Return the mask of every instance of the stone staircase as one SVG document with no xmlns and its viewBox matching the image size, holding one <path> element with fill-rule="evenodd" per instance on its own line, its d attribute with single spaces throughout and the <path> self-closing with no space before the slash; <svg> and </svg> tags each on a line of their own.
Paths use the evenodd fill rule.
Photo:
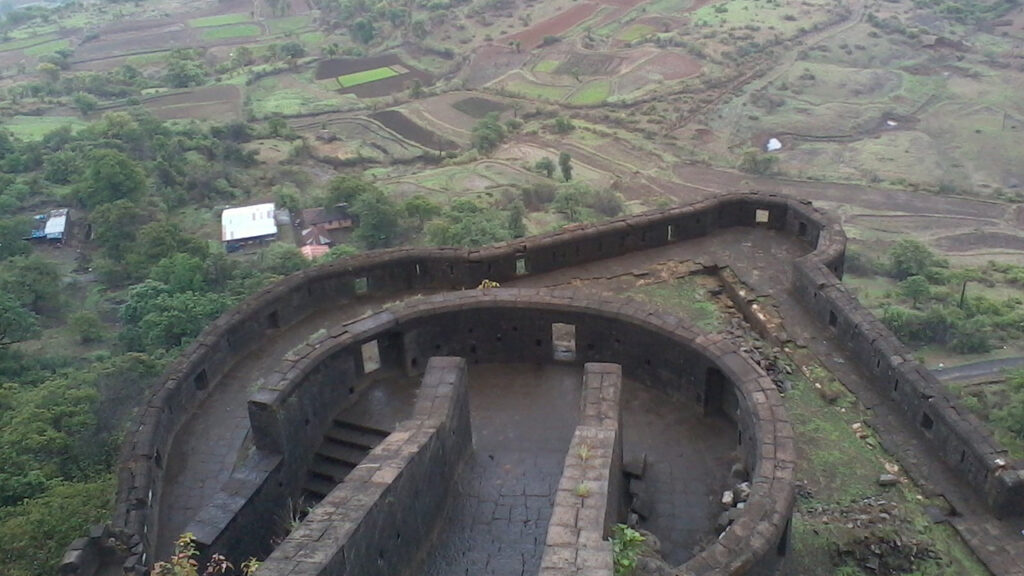
<svg viewBox="0 0 1024 576">
<path fill-rule="evenodd" d="M 335 419 L 326 433 L 310 465 L 303 487 L 305 502 L 311 505 L 319 502 L 361 462 L 369 452 L 388 436 L 391 432 L 339 419 Z"/>
</svg>

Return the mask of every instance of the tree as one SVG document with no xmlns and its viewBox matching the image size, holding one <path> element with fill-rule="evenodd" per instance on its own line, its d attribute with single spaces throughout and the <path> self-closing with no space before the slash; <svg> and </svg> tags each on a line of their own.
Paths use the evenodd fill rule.
<svg viewBox="0 0 1024 576">
<path fill-rule="evenodd" d="M 0 270 L 0 292 L 15 298 L 20 305 L 36 313 L 42 314 L 59 310 L 62 302 L 61 291 L 61 273 L 53 262 L 34 255 L 18 256 L 8 259 Z"/>
<path fill-rule="evenodd" d="M 571 119 L 561 116 L 557 116 L 553 122 L 553 128 L 554 132 L 561 134 L 569 133 L 576 128 Z"/>
<path fill-rule="evenodd" d="M 399 233 L 399 210 L 395 203 L 376 187 L 361 194 L 352 202 L 352 213 L 358 217 L 359 224 L 353 235 L 356 240 L 369 249 L 374 249 L 387 247 L 396 243 Z"/>
<path fill-rule="evenodd" d="M 30 250 L 29 244 L 23 240 L 32 227 L 33 221 L 28 218 L 15 217 L 13 218 L 4 218 L 0 219 L 0 261 L 16 256 L 28 254 Z"/>
<path fill-rule="evenodd" d="M 44 79 L 51 84 L 55 84 L 60 80 L 61 74 L 61 70 L 59 66 L 49 62 L 43 62 L 37 65 L 37 70 Z"/>
<path fill-rule="evenodd" d="M 177 253 L 162 259 L 153 266 L 149 273 L 150 279 L 164 284 L 174 292 L 201 292 L 207 289 L 206 265 L 204 261 L 192 255 L 183 253 Z"/>
<path fill-rule="evenodd" d="M 230 305 L 230 301 L 221 294 L 186 292 L 175 293 L 169 286 L 151 279 L 128 290 L 128 301 L 122 309 L 121 314 L 125 329 L 121 336 L 130 349 L 151 352 L 179 347 L 195 336 Z"/>
<path fill-rule="evenodd" d="M 295 245 L 277 242 L 272 244 L 261 253 L 261 268 L 268 273 L 279 276 L 285 276 L 299 271 L 308 266 L 309 262 Z"/>
<path fill-rule="evenodd" d="M 338 204 L 343 203 L 353 204 L 358 197 L 367 193 L 375 194 L 381 191 L 372 183 L 355 176 L 343 175 L 334 178 L 328 184 L 322 204 L 323 208 L 331 208 Z"/>
<path fill-rule="evenodd" d="M 535 162 L 534 166 L 534 170 L 544 173 L 548 178 L 552 178 L 557 165 L 548 157 L 543 157 Z"/>
<path fill-rule="evenodd" d="M 79 154 L 70 150 L 60 150 L 49 154 L 45 157 L 43 169 L 43 177 L 48 181 L 57 184 L 67 184 L 75 181 L 82 171 L 81 159 Z"/>
<path fill-rule="evenodd" d="M 5 543 L 2 558 L 7 576 L 35 576 L 41 574 L 53 574 L 57 572 L 61 556 L 68 543 L 82 534 L 85 527 L 108 520 L 114 488 L 112 478 L 108 475 L 95 480 L 77 483 L 64 482 L 54 483 L 52 488 L 37 497 L 6 509 L 0 520 L 0 540 Z"/>
<path fill-rule="evenodd" d="M 92 225 L 93 239 L 103 250 L 105 256 L 112 260 L 121 262 L 125 259 L 130 247 L 135 243 L 138 227 L 143 217 L 141 210 L 129 200 L 122 199 L 110 203 L 102 204 L 92 212 L 89 218 Z"/>
<path fill-rule="evenodd" d="M 23 307 L 16 297 L 6 293 L 0 293 L 0 350 L 12 344 L 33 338 L 38 335 L 39 327 L 36 315 Z"/>
<path fill-rule="evenodd" d="M 457 199 L 446 209 L 441 218 L 428 225 L 428 239 L 433 245 L 475 247 L 509 240 L 512 236 L 508 226 L 508 219 L 493 207 L 483 207 L 470 200 L 464 199 Z"/>
<path fill-rule="evenodd" d="M 527 232 L 525 222 L 526 212 L 525 207 L 522 201 L 517 200 L 511 204 L 508 210 L 508 222 L 507 226 L 512 237 L 518 238 L 525 237 Z"/>
<path fill-rule="evenodd" d="M 173 51 L 170 56 L 164 78 L 165 82 L 172 87 L 181 88 L 200 85 L 205 82 L 207 72 L 193 49 L 178 49 Z"/>
<path fill-rule="evenodd" d="M 560 187 L 552 204 L 552 209 L 564 215 L 569 222 L 582 222 L 585 218 L 586 210 L 592 192 L 590 188 L 584 184 L 578 182 L 572 184 Z"/>
<path fill-rule="evenodd" d="M 86 117 L 95 110 L 98 105 L 98 100 L 92 95 L 82 92 L 78 92 L 71 98 L 75 106 L 79 110 L 83 117 Z"/>
<path fill-rule="evenodd" d="M 370 44 L 374 39 L 376 33 L 374 25 L 372 21 L 366 18 L 359 18 L 353 23 L 350 30 L 354 39 L 361 44 Z"/>
<path fill-rule="evenodd" d="M 915 274 L 900 282 L 899 287 L 900 293 L 906 298 L 911 300 L 913 308 L 917 309 L 920 301 L 929 297 L 931 293 L 930 285 L 924 277 Z"/>
<path fill-rule="evenodd" d="M 404 201 L 402 205 L 402 211 L 408 217 L 415 219 L 418 223 L 419 229 L 423 229 L 427 221 L 441 214 L 442 210 L 440 206 L 422 195 L 417 194 Z"/>
<path fill-rule="evenodd" d="M 120 152 L 106 149 L 92 151 L 87 160 L 87 166 L 83 181 L 77 190 L 78 198 L 88 208 L 93 208 L 122 199 L 134 201 L 140 198 L 146 189 L 146 175 L 135 161 Z"/>
<path fill-rule="evenodd" d="M 506 136 L 505 129 L 500 122 L 498 113 L 492 112 L 477 122 L 472 131 L 471 141 L 474 148 L 478 150 L 481 154 L 488 154 L 495 150 L 504 140 Z"/>
<path fill-rule="evenodd" d="M 252 49 L 247 46 L 239 46 L 232 52 L 230 61 L 233 68 L 240 68 L 251 65 L 254 57 L 253 54 Z"/>
<path fill-rule="evenodd" d="M 1005 402 L 993 411 L 994 421 L 1005 428 L 1019 439 L 1024 440 L 1024 371 L 1019 370 L 1009 374 L 1006 382 L 1007 398 Z"/>
<path fill-rule="evenodd" d="M 763 154 L 753 150 L 747 150 L 743 155 L 740 162 L 739 169 L 744 172 L 757 175 L 764 175 L 773 172 L 777 163 L 777 157 L 767 154 Z"/>
<path fill-rule="evenodd" d="M 941 259 L 937 258 L 927 246 L 918 241 L 910 239 L 904 239 L 896 242 L 889 250 L 889 265 L 890 275 L 902 281 L 911 276 L 928 276 L 931 268 L 944 265 Z"/>
<path fill-rule="evenodd" d="M 103 322 L 95 312 L 87 311 L 80 311 L 71 315 L 68 320 L 68 325 L 78 338 L 79 342 L 84 343 L 89 343 L 102 340 L 105 332 Z"/>
<path fill-rule="evenodd" d="M 280 56 L 290 60 L 295 60 L 304 57 L 306 54 L 306 49 L 302 44 L 296 41 L 290 41 L 281 45 L 278 51 Z"/>
<path fill-rule="evenodd" d="M 558 163 L 564 181 L 568 182 L 572 180 L 572 172 L 571 155 L 567 152 L 560 152 Z"/>
</svg>

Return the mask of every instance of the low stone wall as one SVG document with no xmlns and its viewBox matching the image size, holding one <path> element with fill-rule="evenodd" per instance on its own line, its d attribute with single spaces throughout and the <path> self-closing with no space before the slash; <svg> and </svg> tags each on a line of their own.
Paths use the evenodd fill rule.
<svg viewBox="0 0 1024 576">
<path fill-rule="evenodd" d="M 456 475 L 472 445 L 465 359 L 436 357 L 429 360 L 411 418 L 403 422 L 346 477 L 273 552 L 259 568 L 259 576 L 391 576 L 402 573 L 415 563 L 429 542 L 444 512 Z"/>
<path fill-rule="evenodd" d="M 620 365 L 588 362 L 584 367 L 583 387 L 581 399 L 581 421 L 574 433 L 566 458 L 548 528 L 539 576 L 614 576 L 614 566 L 611 542 L 607 540 L 614 525 L 622 519 L 624 491 L 623 487 L 620 406 L 622 378 Z"/>
</svg>

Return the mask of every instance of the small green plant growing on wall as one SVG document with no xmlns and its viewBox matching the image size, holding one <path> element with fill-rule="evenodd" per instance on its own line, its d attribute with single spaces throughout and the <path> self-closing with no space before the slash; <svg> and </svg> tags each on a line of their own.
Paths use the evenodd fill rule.
<svg viewBox="0 0 1024 576">
<path fill-rule="evenodd" d="M 590 494 L 590 489 L 589 485 L 584 482 L 580 482 L 576 487 L 575 491 L 576 495 L 581 498 L 587 498 Z"/>
<path fill-rule="evenodd" d="M 639 532 L 623 524 L 617 524 L 614 528 L 611 540 L 613 547 L 614 570 L 616 576 L 630 576 L 636 568 L 637 560 L 643 550 L 645 539 Z"/>
<path fill-rule="evenodd" d="M 204 568 L 197 559 L 199 554 L 195 537 L 190 533 L 185 533 L 180 536 L 176 542 L 174 555 L 167 562 L 156 562 L 151 573 L 155 576 L 206 576 L 233 576 L 237 574 L 241 576 L 255 576 L 260 562 L 254 558 L 250 558 L 241 564 L 240 571 L 236 573 L 234 566 L 223 556 L 219 554 L 214 554 Z"/>
<path fill-rule="evenodd" d="M 590 456 L 590 448 L 588 444 L 582 442 L 579 446 L 577 450 L 578 455 L 582 463 L 586 463 Z"/>
</svg>

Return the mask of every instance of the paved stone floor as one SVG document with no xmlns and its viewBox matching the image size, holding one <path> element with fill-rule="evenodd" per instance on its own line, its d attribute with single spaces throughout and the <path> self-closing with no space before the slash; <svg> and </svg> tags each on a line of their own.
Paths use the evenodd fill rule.
<svg viewBox="0 0 1024 576">
<path fill-rule="evenodd" d="M 649 517 L 639 525 L 657 536 L 661 543 L 662 556 L 672 565 L 679 565 L 690 559 L 708 540 L 717 536 L 713 528 L 722 508 L 719 501 L 723 490 L 728 489 L 728 476 L 732 464 L 738 461 L 736 454 L 736 426 L 722 417 L 704 418 L 699 407 L 694 403 L 677 400 L 659 391 L 626 379 L 622 393 L 623 449 L 625 459 L 646 454 L 647 464 L 643 480 L 644 496 L 648 497 Z"/>
<path fill-rule="evenodd" d="M 458 476 L 456 492 L 433 549 L 428 553 L 423 566 L 413 572 L 423 576 L 467 576 L 535 574 L 539 566 L 554 497 L 572 434 L 577 424 L 583 371 L 577 366 L 539 365 L 473 365 L 469 371 L 469 394 L 474 450 Z"/>
</svg>

